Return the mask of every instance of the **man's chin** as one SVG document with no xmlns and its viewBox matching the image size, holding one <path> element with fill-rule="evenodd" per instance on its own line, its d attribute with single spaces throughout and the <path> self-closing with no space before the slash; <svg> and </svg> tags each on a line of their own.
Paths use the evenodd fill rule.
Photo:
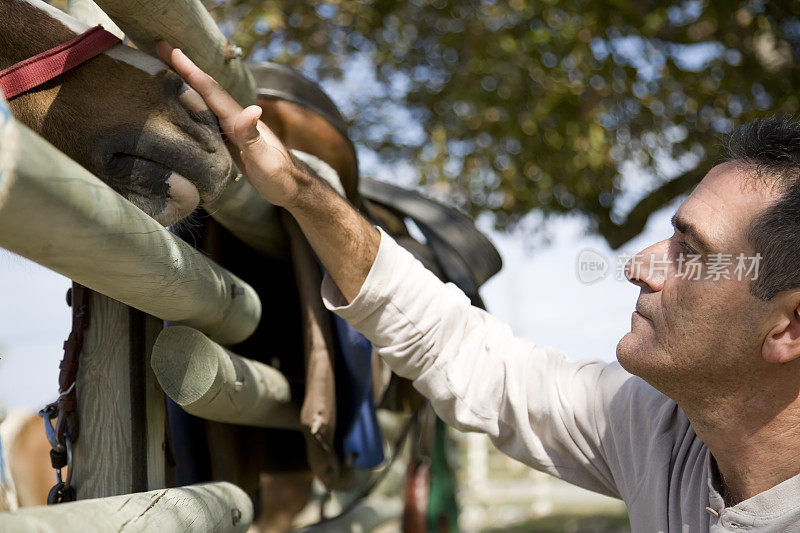
<svg viewBox="0 0 800 533">
<path fill-rule="evenodd" d="M 670 362 L 657 347 L 633 333 L 628 333 L 617 343 L 616 354 L 620 365 L 629 373 L 641 378 L 655 388 L 666 394 L 671 390 L 671 385 L 676 377 L 670 367 Z"/>
<path fill-rule="evenodd" d="M 617 359 L 622 367 L 631 374 L 640 375 L 646 364 L 646 360 L 648 357 L 648 352 L 642 344 L 641 340 L 636 338 L 635 334 L 629 332 L 621 338 L 616 347 L 616 353 Z"/>
</svg>

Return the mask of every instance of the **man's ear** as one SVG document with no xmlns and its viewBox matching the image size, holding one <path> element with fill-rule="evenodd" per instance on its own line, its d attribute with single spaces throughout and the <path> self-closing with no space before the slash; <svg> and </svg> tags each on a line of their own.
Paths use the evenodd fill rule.
<svg viewBox="0 0 800 533">
<path fill-rule="evenodd" d="M 800 292 L 788 296 L 785 314 L 781 314 L 778 322 L 766 337 L 762 346 L 762 358 L 769 363 L 787 363 L 800 357 Z"/>
</svg>

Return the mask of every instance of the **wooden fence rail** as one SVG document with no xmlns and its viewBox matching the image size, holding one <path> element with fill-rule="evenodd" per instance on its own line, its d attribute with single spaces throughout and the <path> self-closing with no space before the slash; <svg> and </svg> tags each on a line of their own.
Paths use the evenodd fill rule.
<svg viewBox="0 0 800 533">
<path fill-rule="evenodd" d="M 0 152 L 0 167 L 11 168 L 0 184 L 0 246 L 62 274 L 92 289 L 164 320 L 190 325 L 225 345 L 244 341 L 255 329 L 261 316 L 261 304 L 255 292 L 248 284 L 193 249 L 87 171 L 23 125 L 15 124 L 18 141 L 16 145 Z"/>
<path fill-rule="evenodd" d="M 288 381 L 278 370 L 262 363 L 241 357 L 225 349 L 198 331 L 185 326 L 173 326 L 162 331 L 153 346 L 151 365 L 163 391 L 187 412 L 206 419 L 233 424 L 300 430 L 299 409 L 291 400 L 291 395 Z"/>
<path fill-rule="evenodd" d="M 81 433 L 74 447 L 73 485 L 77 488 L 78 502 L 0 514 L 0 531 L 246 531 L 253 519 L 252 502 L 242 490 L 228 482 L 165 489 L 166 415 L 161 387 L 187 411 L 214 421 L 270 427 L 298 428 L 298 407 L 290 403 L 287 379 L 271 367 L 238 356 L 220 346 L 241 342 L 253 333 L 261 317 L 261 304 L 253 288 L 182 241 L 25 126 L 14 122 L 0 94 L 0 246 L 62 274 L 96 291 L 91 296 L 91 321 L 86 334 L 76 386 Z M 151 53 L 160 38 L 180 47 L 245 106 L 256 102 L 253 79 L 240 60 L 230 58 L 231 47 L 199 0 L 95 0 L 138 47 Z M 243 242 L 263 254 L 282 253 L 285 246 L 273 206 L 261 198 L 245 179 L 231 184 L 214 204 L 206 207 L 211 216 Z M 374 526 L 400 514 L 400 503 L 381 496 L 357 507 L 348 519 L 329 524 L 331 531 L 347 523 Z M 100 13 L 88 0 L 69 0 L 71 11 L 91 23 Z M 163 320 L 180 324 L 162 331 Z M 389 416 L 390 425 L 399 432 L 400 422 Z"/>
<path fill-rule="evenodd" d="M 51 506 L 31 507 L 11 512 L 0 512 L 0 531 L 7 533 L 27 533 L 33 531 L 44 533 L 54 533 L 66 531 L 78 531 L 86 533 L 105 533 L 110 531 L 143 532 L 159 531 L 172 532 L 222 533 L 247 531 L 253 519 L 253 507 L 250 498 L 240 489 L 231 483 L 219 482 L 78 501 Z"/>
</svg>

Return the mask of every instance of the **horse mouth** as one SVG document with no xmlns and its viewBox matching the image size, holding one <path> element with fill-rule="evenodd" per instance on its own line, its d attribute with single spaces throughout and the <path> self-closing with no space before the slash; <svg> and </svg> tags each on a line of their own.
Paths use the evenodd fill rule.
<svg viewBox="0 0 800 533">
<path fill-rule="evenodd" d="M 163 225 L 168 226 L 176 223 L 190 215 L 201 203 L 201 198 L 199 190 L 187 179 L 176 172 L 171 172 L 166 182 L 169 187 L 168 198 L 166 206 L 161 213 L 150 215 L 157 221 Z"/>
<path fill-rule="evenodd" d="M 176 223 L 188 216 L 199 206 L 213 202 L 222 192 L 230 180 L 230 160 L 226 151 L 227 166 L 207 162 L 209 154 L 205 154 L 206 164 L 201 161 L 193 160 L 186 154 L 181 154 L 181 159 L 190 159 L 189 165 L 165 164 L 143 156 L 124 153 L 114 153 L 105 166 L 105 173 L 109 178 L 109 185 L 139 208 L 165 226 Z"/>
</svg>

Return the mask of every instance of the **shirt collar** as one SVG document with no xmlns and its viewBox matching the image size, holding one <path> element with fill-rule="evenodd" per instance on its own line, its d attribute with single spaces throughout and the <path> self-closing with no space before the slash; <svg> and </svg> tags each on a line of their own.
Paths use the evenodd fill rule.
<svg viewBox="0 0 800 533">
<path fill-rule="evenodd" d="M 721 478 L 716 461 L 709 451 L 708 458 L 708 476 L 707 483 L 709 491 L 709 507 L 715 511 L 722 517 L 735 518 L 741 523 L 751 523 L 755 520 L 766 520 L 777 517 L 790 512 L 796 512 L 800 515 L 800 474 L 794 476 L 773 487 L 735 505 L 726 509 L 721 490 Z"/>
</svg>

